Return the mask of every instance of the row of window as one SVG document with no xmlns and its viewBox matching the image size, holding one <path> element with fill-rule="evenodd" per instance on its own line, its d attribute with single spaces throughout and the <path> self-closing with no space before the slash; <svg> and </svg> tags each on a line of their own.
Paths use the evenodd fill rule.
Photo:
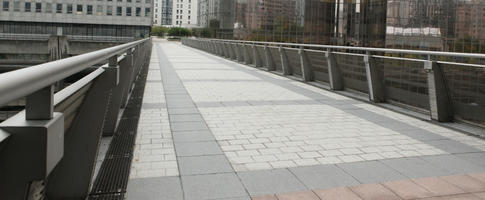
<svg viewBox="0 0 485 200">
<path fill-rule="evenodd" d="M 84 14 L 84 9 L 87 15 L 94 15 L 92 14 L 100 15 L 104 15 L 104 13 L 109 16 L 116 14 L 116 16 L 131 16 L 135 16 L 139 17 L 142 16 L 142 7 L 135 7 L 134 9 L 131 7 L 126 7 L 116 6 L 116 13 L 113 13 L 113 6 L 107 5 L 109 6 L 97 5 L 95 11 L 93 5 L 85 5 L 79 4 L 75 5 L 75 11 L 73 4 L 59 4 L 55 4 L 55 13 L 59 13 L 74 14 L 72 13 L 80 14 Z M 24 2 L 24 12 L 33 12 L 42 13 L 40 12 L 50 13 L 54 12 L 52 3 L 45 3 L 44 9 L 42 3 L 38 3 Z M 9 1 L 3 1 L 3 11 L 10 11 L 10 5 Z M 20 2 L 14 2 L 13 11 L 16 11 L 20 12 Z M 151 8 L 145 8 L 144 16 L 149 17 L 151 12 Z M 32 8 L 32 3 L 34 5 Z M 123 9 L 125 11 L 123 14 Z"/>
</svg>

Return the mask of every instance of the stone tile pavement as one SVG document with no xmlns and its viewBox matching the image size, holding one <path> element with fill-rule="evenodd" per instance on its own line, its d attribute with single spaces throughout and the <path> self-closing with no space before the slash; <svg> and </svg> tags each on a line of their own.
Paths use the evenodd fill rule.
<svg viewBox="0 0 485 200">
<path fill-rule="evenodd" d="M 153 49 L 143 103 L 127 195 L 129 199 L 249 199 L 256 196 L 353 186 L 347 189 L 357 194 L 361 190 L 355 185 L 362 185 L 364 194 L 367 188 L 385 191 L 390 188 L 379 183 L 421 178 L 485 172 L 485 141 L 437 125 L 365 103 L 306 84 L 234 62 L 171 42 L 155 41 Z M 292 199 L 283 196 L 279 199 Z"/>
</svg>

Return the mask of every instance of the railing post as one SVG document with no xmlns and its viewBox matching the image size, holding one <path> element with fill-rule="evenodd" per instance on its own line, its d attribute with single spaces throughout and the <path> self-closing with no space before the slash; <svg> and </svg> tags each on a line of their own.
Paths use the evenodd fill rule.
<svg viewBox="0 0 485 200">
<path fill-rule="evenodd" d="M 54 199 L 78 199 L 85 198 L 89 191 L 94 170 L 96 157 L 103 129 L 104 120 L 106 115 L 111 89 L 118 85 L 119 75 L 119 68 L 115 67 L 107 67 L 103 73 L 99 77 L 95 79 L 90 89 L 86 95 L 77 115 L 75 120 L 66 134 L 64 156 L 57 166 L 52 172 L 47 183 L 47 197 Z"/>
<path fill-rule="evenodd" d="M 230 59 L 237 61 L 237 51 L 236 47 L 237 48 L 236 44 L 228 43 L 228 45 L 230 52 L 231 56 Z"/>
<path fill-rule="evenodd" d="M 378 103 L 383 102 L 385 101 L 383 75 L 383 71 L 379 68 L 374 59 L 369 51 L 367 51 L 366 54 L 363 59 L 365 64 L 367 81 L 368 85 L 369 95 L 370 102 L 371 101 Z"/>
<path fill-rule="evenodd" d="M 125 60 L 121 63 L 119 64 L 122 66 L 126 65 L 129 67 L 123 67 L 120 72 L 120 80 L 124 82 L 124 84 L 126 84 L 123 89 L 123 95 L 121 105 L 122 108 L 126 107 L 127 104 L 129 99 L 129 95 L 131 87 L 132 81 L 131 77 L 135 74 L 137 73 L 134 65 L 133 58 L 133 49 L 131 48 L 127 50 Z M 128 74 L 126 75 L 127 77 L 122 76 L 122 71 L 124 70 L 128 70 Z"/>
<path fill-rule="evenodd" d="M 0 125 L 0 129 L 10 134 L 8 141 L 4 144 L 0 153 L 0 199 L 35 199 L 35 197 L 42 197 L 46 181 L 51 174 L 52 170 L 57 166 L 64 154 L 64 115 L 61 113 L 54 112 L 51 119 L 39 120 L 25 120 L 26 115 L 22 112 L 4 121 Z"/>
<path fill-rule="evenodd" d="M 291 75 L 292 73 L 290 66 L 289 68 L 288 60 L 285 49 L 281 46 L 280 46 L 278 50 L 279 50 L 281 62 L 282 67 L 283 75 Z"/>
<path fill-rule="evenodd" d="M 313 73 L 311 69 L 311 65 L 308 60 L 308 58 L 306 54 L 304 49 L 301 47 L 298 51 L 298 52 L 300 59 L 302 75 L 303 81 L 307 82 L 309 81 L 313 81 Z"/>
<path fill-rule="evenodd" d="M 54 84 L 49 86 L 31 94 L 27 96 L 25 109 L 26 111 L 26 120 L 48 120 L 52 119 L 53 115 L 54 99 Z"/>
<path fill-rule="evenodd" d="M 264 51 L 266 63 L 265 62 L 266 66 L 266 67 L 268 71 L 275 71 L 275 68 L 272 57 L 269 47 L 266 45 L 264 45 Z"/>
<path fill-rule="evenodd" d="M 231 53 L 227 43 L 223 42 L 222 43 L 223 47 L 223 51 L 224 57 L 229 58 L 230 60 L 231 56 Z"/>
<path fill-rule="evenodd" d="M 251 61 L 249 49 L 249 45 L 245 44 L 243 44 L 244 58 L 244 62 L 247 66 L 248 65 L 252 62 Z"/>
<path fill-rule="evenodd" d="M 440 65 L 435 61 L 424 61 L 424 68 L 427 73 L 427 78 L 429 98 L 430 110 L 431 119 L 436 120 L 442 122 L 448 122 L 453 120 L 453 108 L 451 100 L 448 91 L 445 79 L 444 74 Z"/>
<path fill-rule="evenodd" d="M 235 56 L 234 61 L 235 59 L 238 63 L 239 61 L 241 56 L 240 53 L 239 48 L 239 44 L 236 43 L 231 45 L 233 48 Z"/>
<path fill-rule="evenodd" d="M 331 49 L 327 49 L 326 56 L 328 66 L 328 70 L 330 87 L 333 90 L 343 90 L 343 83 L 342 76 L 338 67 L 336 63 L 335 57 Z"/>
<path fill-rule="evenodd" d="M 245 47 L 244 44 L 237 44 L 238 48 L 238 62 L 244 62 L 245 59 L 244 54 L 245 51 L 244 50 Z"/>
<path fill-rule="evenodd" d="M 258 68 L 258 67 L 262 67 L 262 64 L 261 59 L 258 53 L 257 48 L 255 44 L 252 45 L 253 54 L 254 62 L 254 66 Z"/>
</svg>

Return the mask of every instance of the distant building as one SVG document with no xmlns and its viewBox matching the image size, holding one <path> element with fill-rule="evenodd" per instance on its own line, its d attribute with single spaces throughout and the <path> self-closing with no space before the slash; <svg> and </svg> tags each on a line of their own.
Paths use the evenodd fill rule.
<svg viewBox="0 0 485 200">
<path fill-rule="evenodd" d="M 171 18 L 172 22 L 172 26 L 183 27 L 195 27 L 197 26 L 197 22 L 198 4 L 197 0 L 173 0 L 172 9 L 172 16 Z"/>
<path fill-rule="evenodd" d="M 108 1 L 78 0 L 74 1 L 70 0 L 42 1 L 18 0 L 3 0 L 1 5 L 0 20 L 0 33 L 7 34 L 59 34 L 60 32 L 64 35 L 99 36 L 122 37 L 145 37 L 149 35 L 150 28 L 152 24 L 152 12 L 153 4 L 152 0 L 116 0 Z"/>
</svg>

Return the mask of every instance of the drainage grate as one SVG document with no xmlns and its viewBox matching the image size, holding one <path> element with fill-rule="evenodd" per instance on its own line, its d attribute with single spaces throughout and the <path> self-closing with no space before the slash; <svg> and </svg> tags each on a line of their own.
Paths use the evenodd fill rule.
<svg viewBox="0 0 485 200">
<path fill-rule="evenodd" d="M 136 81 L 129 101 L 120 120 L 118 129 L 114 135 L 104 160 L 102 164 L 98 175 L 95 181 L 88 200 L 123 200 L 125 195 L 130 171 L 131 163 L 133 155 L 133 151 L 140 112 L 141 108 L 148 68 L 148 63 L 143 68 L 141 73 Z"/>
</svg>

